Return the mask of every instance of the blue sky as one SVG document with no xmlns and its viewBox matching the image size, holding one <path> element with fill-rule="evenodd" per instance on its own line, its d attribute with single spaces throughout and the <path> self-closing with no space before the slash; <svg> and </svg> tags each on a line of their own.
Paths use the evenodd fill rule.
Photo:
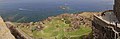
<svg viewBox="0 0 120 39">
<path fill-rule="evenodd" d="M 81 2 L 79 1 L 86 2 L 111 2 L 115 0 L 0 0 L 0 3 L 17 3 L 28 2 L 26 3 L 33 2 L 61 2 L 68 1 L 72 1 Z"/>
</svg>

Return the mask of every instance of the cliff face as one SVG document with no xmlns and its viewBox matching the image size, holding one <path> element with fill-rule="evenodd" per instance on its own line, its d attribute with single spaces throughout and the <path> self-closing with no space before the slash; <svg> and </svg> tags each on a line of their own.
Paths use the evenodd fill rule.
<svg viewBox="0 0 120 39">
<path fill-rule="evenodd" d="M 15 39 L 15 38 L 11 33 L 9 29 L 7 27 L 5 23 L 1 17 L 0 18 L 0 39 Z"/>
</svg>

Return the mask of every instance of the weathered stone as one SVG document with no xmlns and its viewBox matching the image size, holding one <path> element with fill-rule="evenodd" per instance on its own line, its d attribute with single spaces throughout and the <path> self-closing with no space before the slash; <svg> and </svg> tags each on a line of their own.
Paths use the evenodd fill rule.
<svg viewBox="0 0 120 39">
<path fill-rule="evenodd" d="M 120 0 L 115 0 L 114 11 L 115 14 L 119 21 L 120 23 Z"/>
<path fill-rule="evenodd" d="M 96 16 L 95 15 L 92 23 L 93 27 L 92 26 L 94 39 L 119 39 L 120 34 L 119 36 L 120 33 L 118 33 L 120 29 L 119 27 L 116 27 L 116 25 L 112 25 L 108 24 L 111 23 L 112 22 L 117 22 L 117 20 L 120 22 L 120 0 L 115 0 L 114 11 L 113 9 L 114 13 L 115 14 L 109 14 L 110 13 L 106 14 L 104 14 L 107 12 L 111 12 L 111 10 L 109 11 L 105 11 L 105 13 L 103 12 L 103 15 L 102 13 L 101 17 L 104 16 L 102 19 L 104 19 L 102 20 L 101 19 Z M 110 23 L 105 23 L 107 22 L 104 21 L 103 20 L 107 20 L 109 22 Z M 117 19 L 116 21 L 114 18 L 117 18 Z M 117 16 L 115 17 L 114 15 L 115 15 Z M 114 19 L 114 21 L 112 20 Z M 110 18 L 110 16 L 111 16 L 111 17 Z M 105 19 L 105 18 L 106 18 L 107 19 Z"/>
<path fill-rule="evenodd" d="M 93 33 L 94 39 L 114 39 L 114 33 L 111 28 L 105 27 L 106 25 L 103 27 L 101 24 L 95 23 L 98 22 L 98 21 L 95 22 L 95 21 L 91 24 L 93 25 L 92 30 L 93 28 Z"/>
<path fill-rule="evenodd" d="M 15 39 L 15 37 L 11 34 L 10 30 L 9 30 L 1 17 L 0 18 L 0 39 Z"/>
</svg>

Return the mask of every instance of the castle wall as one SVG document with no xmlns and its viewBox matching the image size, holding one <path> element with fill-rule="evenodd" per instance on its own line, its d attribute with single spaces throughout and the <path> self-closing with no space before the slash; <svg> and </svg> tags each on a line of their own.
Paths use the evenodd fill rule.
<svg viewBox="0 0 120 39">
<path fill-rule="evenodd" d="M 96 17 L 94 17 L 94 20 L 92 22 L 93 27 L 92 27 L 94 39 L 114 39 L 114 33 L 111 28 L 107 27 L 109 25 L 98 18 Z M 112 26 L 111 25 L 111 27 L 112 27 Z"/>
<path fill-rule="evenodd" d="M 93 22 L 93 26 L 95 27 L 92 27 L 93 31 L 93 33 L 94 39 L 114 39 L 114 33 L 111 28 L 104 27 L 98 24 Z"/>
<path fill-rule="evenodd" d="M 95 16 L 94 17 L 94 18 L 92 22 L 93 28 L 92 26 L 94 39 L 113 39 L 120 38 L 119 35 L 120 37 L 120 33 L 117 32 L 120 32 L 120 27 L 116 27 L 115 25 L 112 25 L 108 23 L 106 23 L 102 20 L 99 18 Z M 115 3 L 114 8 L 114 12 L 119 22 L 120 22 L 120 0 L 115 0 L 114 3 Z M 117 33 L 119 34 L 116 34 Z"/>
<path fill-rule="evenodd" d="M 114 3 L 115 3 L 114 8 L 114 12 L 117 17 L 120 23 L 120 0 L 115 0 Z"/>
</svg>

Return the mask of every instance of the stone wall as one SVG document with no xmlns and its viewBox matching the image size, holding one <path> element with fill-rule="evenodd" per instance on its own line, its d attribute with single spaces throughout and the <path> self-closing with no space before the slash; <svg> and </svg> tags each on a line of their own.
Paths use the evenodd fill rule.
<svg viewBox="0 0 120 39">
<path fill-rule="evenodd" d="M 109 27 L 115 27 L 112 25 L 108 24 L 99 18 L 94 15 L 94 20 L 93 18 L 92 25 L 94 27 L 92 27 L 94 39 L 114 39 L 115 36 L 113 35 L 115 35 L 113 30 L 111 30 L 113 29 Z"/>
<path fill-rule="evenodd" d="M 15 39 L 15 38 L 11 33 L 9 29 L 7 27 L 1 16 L 0 17 L 0 39 Z"/>
<path fill-rule="evenodd" d="M 92 22 L 93 28 L 92 26 L 94 39 L 114 39 L 114 33 L 111 28 L 105 27 L 102 26 L 94 22 Z"/>
<path fill-rule="evenodd" d="M 120 0 L 115 0 L 114 3 L 115 3 L 114 8 L 114 12 L 117 17 L 120 23 Z"/>
<path fill-rule="evenodd" d="M 18 39 L 33 39 L 33 38 L 29 36 L 21 30 L 18 28 L 17 29 L 14 25 L 13 26 L 11 22 L 6 22 L 7 27 L 9 28 L 12 34 L 12 36 L 13 34 L 15 38 Z"/>
</svg>

